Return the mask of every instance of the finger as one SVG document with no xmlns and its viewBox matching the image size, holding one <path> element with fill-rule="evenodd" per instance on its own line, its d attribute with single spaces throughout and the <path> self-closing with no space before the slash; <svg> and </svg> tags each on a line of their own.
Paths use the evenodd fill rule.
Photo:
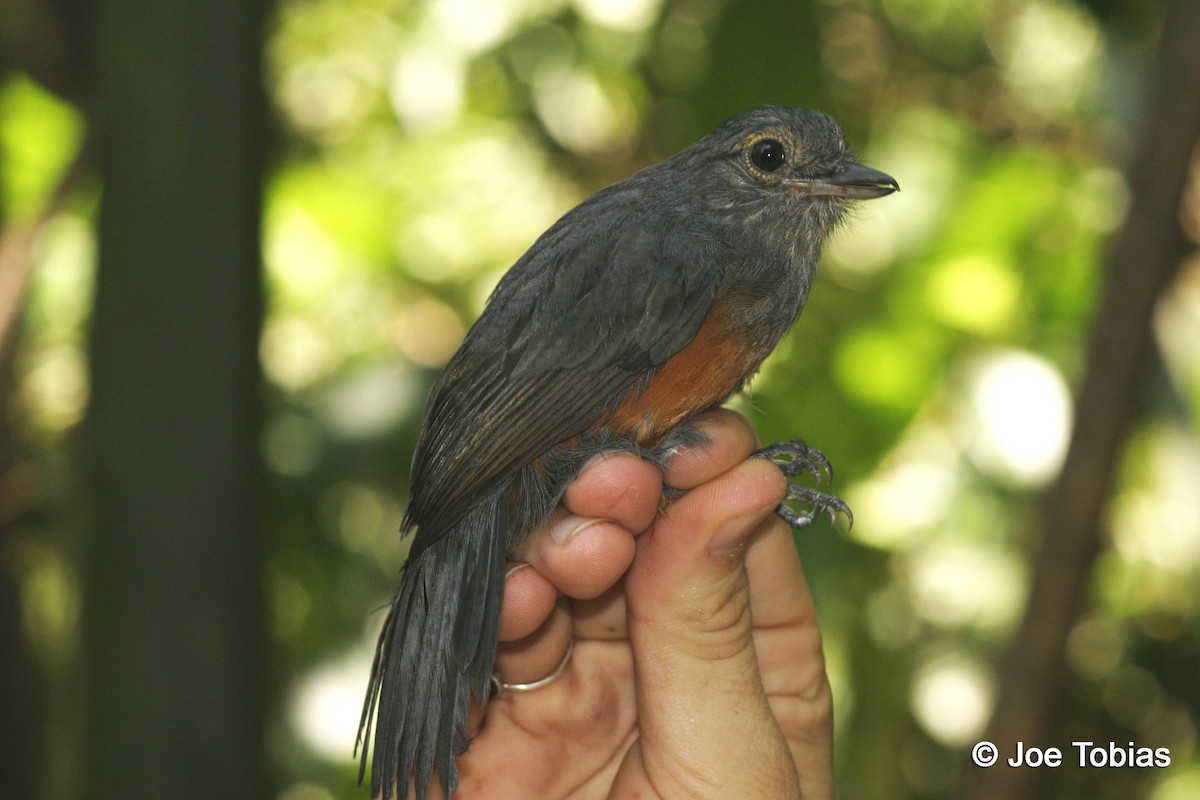
<svg viewBox="0 0 1200 800">
<path fill-rule="evenodd" d="M 640 539 L 637 558 L 626 579 L 631 621 L 653 627 L 686 623 L 677 633 L 688 640 L 644 647 L 637 641 L 634 646 L 647 652 L 669 653 L 717 644 L 702 635 L 703 629 L 731 628 L 750 637 L 748 593 L 742 559 L 749 537 L 777 505 L 786 488 L 784 477 L 771 463 L 750 459 L 729 472 L 693 490 L 668 508 L 650 535 Z"/>
<path fill-rule="evenodd" d="M 811 595 L 787 526 L 781 520 L 769 519 L 754 537 L 746 555 L 746 569 L 749 580 L 749 600 L 757 655 L 764 685 L 769 695 L 814 698 L 824 693 L 827 684 L 820 632 Z"/>
<path fill-rule="evenodd" d="M 754 538 L 746 554 L 746 569 L 750 577 L 750 600 L 756 627 L 807 624 L 815 624 L 815 609 L 807 584 L 791 528 L 779 516 L 771 515 L 763 521 L 761 530 Z"/>
<path fill-rule="evenodd" d="M 638 532 L 645 530 L 654 519 L 661 497 L 662 475 L 655 465 L 630 453 L 610 453 L 598 454 L 586 463 L 564 494 L 562 504 L 576 516 L 607 519 L 631 531 Z"/>
<path fill-rule="evenodd" d="M 526 560 L 559 591 L 570 597 L 584 599 L 594 598 L 607 591 L 629 567 L 635 552 L 633 536 L 649 526 L 659 505 L 661 494 L 661 475 L 655 465 L 629 454 L 602 454 L 590 460 L 564 494 L 562 511 L 556 513 L 547 527 L 537 533 L 526 551 Z"/>
<path fill-rule="evenodd" d="M 705 444 L 683 449 L 668 462 L 668 475 L 674 474 L 677 481 L 689 485 L 703 483 L 741 463 L 758 444 L 753 431 L 741 416 L 722 409 L 715 409 L 697 418 L 697 424 L 708 440 Z M 576 638 L 610 641 L 628 638 L 628 629 L 624 587 L 619 583 L 611 586 L 601 594 L 580 600 L 584 595 L 579 592 L 572 595 L 578 599 L 574 604 Z M 629 522 L 635 525 L 650 521 L 644 516 Z M 654 509 L 642 507 L 642 513 L 657 511 L 657 503 Z"/>
<path fill-rule="evenodd" d="M 495 672 L 504 683 L 521 684 L 537 681 L 553 673 L 563 661 L 572 637 L 571 618 L 565 598 L 560 600 L 541 627 L 522 640 L 498 643 L 495 665 Z"/>
<path fill-rule="evenodd" d="M 517 562 L 509 565 L 506 573 L 498 632 L 498 642 L 508 642 L 524 639 L 543 625 L 555 607 L 558 597 L 558 590 L 526 562 Z"/>
<path fill-rule="evenodd" d="M 538 537 L 526 553 L 526 558 L 533 568 L 559 592 L 569 597 L 584 599 L 597 597 L 613 586 L 631 565 L 636 547 L 633 533 L 621 526 L 606 520 L 568 515 L 555 522 L 546 534 Z"/>
<path fill-rule="evenodd" d="M 650 774 L 660 768 L 663 777 L 679 774 L 679 765 L 693 765 L 699 773 L 740 796 L 766 796 L 782 787 L 793 793 L 799 786 L 790 750 L 773 717 L 759 674 L 752 638 L 749 590 L 743 559 L 749 542 L 782 498 L 787 484 L 778 469 L 764 461 L 751 459 L 696 488 L 668 508 L 651 533 L 639 539 L 637 557 L 626 579 L 630 639 L 633 645 L 642 740 L 641 755 Z M 764 784 L 746 787 L 747 778 Z"/>
<path fill-rule="evenodd" d="M 611 587 L 629 566 L 634 550 L 631 533 L 621 525 L 639 532 L 651 523 L 661 490 L 661 478 L 656 467 L 630 454 L 602 454 L 591 459 L 565 493 L 564 506 L 555 511 L 548 524 L 534 534 L 525 546 L 525 562 L 535 568 L 528 571 L 514 564 L 507 573 L 498 635 L 499 641 L 515 641 L 529 636 L 546 621 L 560 592 L 575 597 L 597 597 Z"/>
<path fill-rule="evenodd" d="M 759 447 L 756 434 L 743 417 L 727 409 L 715 408 L 705 412 L 694 419 L 694 425 L 708 438 L 707 442 L 684 446 L 669 460 L 663 478 L 666 484 L 677 489 L 688 490 L 707 482 L 733 468 Z"/>
<path fill-rule="evenodd" d="M 596 598 L 585 600 L 576 600 L 572 603 L 574 619 L 574 632 L 577 640 L 592 640 L 610 642 L 626 640 L 628 636 L 628 625 L 626 609 L 624 581 L 619 581 Z"/>
<path fill-rule="evenodd" d="M 776 516 L 766 520 L 752 539 L 746 558 L 746 569 L 749 580 L 751 613 L 754 629 L 754 646 L 769 704 L 791 749 L 798 772 L 804 797 L 832 797 L 833 752 L 832 747 L 833 703 L 814 606 L 789 527 Z"/>
</svg>

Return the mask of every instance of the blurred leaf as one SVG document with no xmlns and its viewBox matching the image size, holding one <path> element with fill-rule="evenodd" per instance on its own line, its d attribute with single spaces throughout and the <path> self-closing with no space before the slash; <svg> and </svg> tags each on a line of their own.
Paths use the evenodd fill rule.
<svg viewBox="0 0 1200 800">
<path fill-rule="evenodd" d="M 19 73 L 13 73 L 0 87 L 0 175 L 3 192 L 3 209 L 8 216 L 20 220 L 32 219 L 44 210 L 63 171 L 79 147 L 83 133 L 83 124 L 77 111 Z"/>
</svg>

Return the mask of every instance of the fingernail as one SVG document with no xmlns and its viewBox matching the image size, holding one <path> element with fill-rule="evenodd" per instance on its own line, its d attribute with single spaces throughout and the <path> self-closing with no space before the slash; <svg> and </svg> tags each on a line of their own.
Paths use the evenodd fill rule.
<svg viewBox="0 0 1200 800">
<path fill-rule="evenodd" d="M 528 562 L 517 562 L 508 568 L 505 573 L 505 578 L 506 580 L 514 574 L 530 566 Z"/>
<path fill-rule="evenodd" d="M 694 449 L 698 446 L 703 446 L 702 443 L 684 443 L 672 447 L 666 451 L 663 463 L 666 468 L 670 469 L 676 458 Z"/>
<path fill-rule="evenodd" d="M 553 525 L 550 530 L 550 537 L 556 544 L 563 545 L 567 544 L 580 532 L 603 520 L 592 518 L 584 518 L 572 515 L 563 518 Z"/>
</svg>

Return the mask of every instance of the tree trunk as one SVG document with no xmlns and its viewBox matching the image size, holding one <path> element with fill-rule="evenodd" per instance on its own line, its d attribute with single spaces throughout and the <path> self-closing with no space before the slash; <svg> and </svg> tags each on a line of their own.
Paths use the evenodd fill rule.
<svg viewBox="0 0 1200 800">
<path fill-rule="evenodd" d="M 99 227 L 99 258 L 90 344 L 91 397 L 86 423 L 90 527 L 83 568 L 82 649 L 84 711 L 81 795 L 90 798 L 261 798 L 269 796 L 264 749 L 264 613 L 258 445 L 261 403 L 257 350 L 262 311 L 259 231 L 265 136 L 261 65 L 264 4 L 242 0 L 101 0 L 89 6 L 92 120 L 103 187 Z"/>
</svg>

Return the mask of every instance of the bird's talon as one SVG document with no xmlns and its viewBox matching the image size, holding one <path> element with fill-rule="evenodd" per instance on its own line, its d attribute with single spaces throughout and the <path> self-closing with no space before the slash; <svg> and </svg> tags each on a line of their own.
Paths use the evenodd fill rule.
<svg viewBox="0 0 1200 800">
<path fill-rule="evenodd" d="M 790 441 L 777 443 L 761 449 L 752 455 L 755 457 L 764 458 L 775 463 L 786 476 L 794 477 L 806 472 L 813 475 L 819 486 L 823 478 L 829 482 L 833 480 L 833 469 L 827 458 L 820 450 L 810 447 L 801 439 L 797 438 Z"/>
<path fill-rule="evenodd" d="M 831 483 L 833 478 L 832 465 L 820 450 L 808 446 L 803 440 L 797 438 L 790 441 L 773 444 L 754 453 L 754 457 L 764 458 L 772 462 L 788 477 L 795 477 L 807 473 L 813 475 L 819 487 L 823 477 Z M 775 510 L 778 515 L 796 529 L 806 527 L 823 513 L 827 513 L 835 524 L 838 512 L 845 514 L 851 527 L 853 526 L 853 515 L 846 503 L 836 496 L 798 485 L 789 484 L 785 500 L 803 500 L 812 506 L 806 511 L 800 512 L 782 504 Z"/>
<path fill-rule="evenodd" d="M 844 513 L 851 527 L 853 523 L 853 515 L 847 504 L 838 497 L 806 487 L 790 484 L 784 500 L 802 500 L 812 505 L 807 512 L 797 512 L 782 503 L 775 512 L 794 528 L 803 528 L 816 519 L 821 513 L 828 513 L 832 522 L 836 522 L 837 513 Z"/>
</svg>

